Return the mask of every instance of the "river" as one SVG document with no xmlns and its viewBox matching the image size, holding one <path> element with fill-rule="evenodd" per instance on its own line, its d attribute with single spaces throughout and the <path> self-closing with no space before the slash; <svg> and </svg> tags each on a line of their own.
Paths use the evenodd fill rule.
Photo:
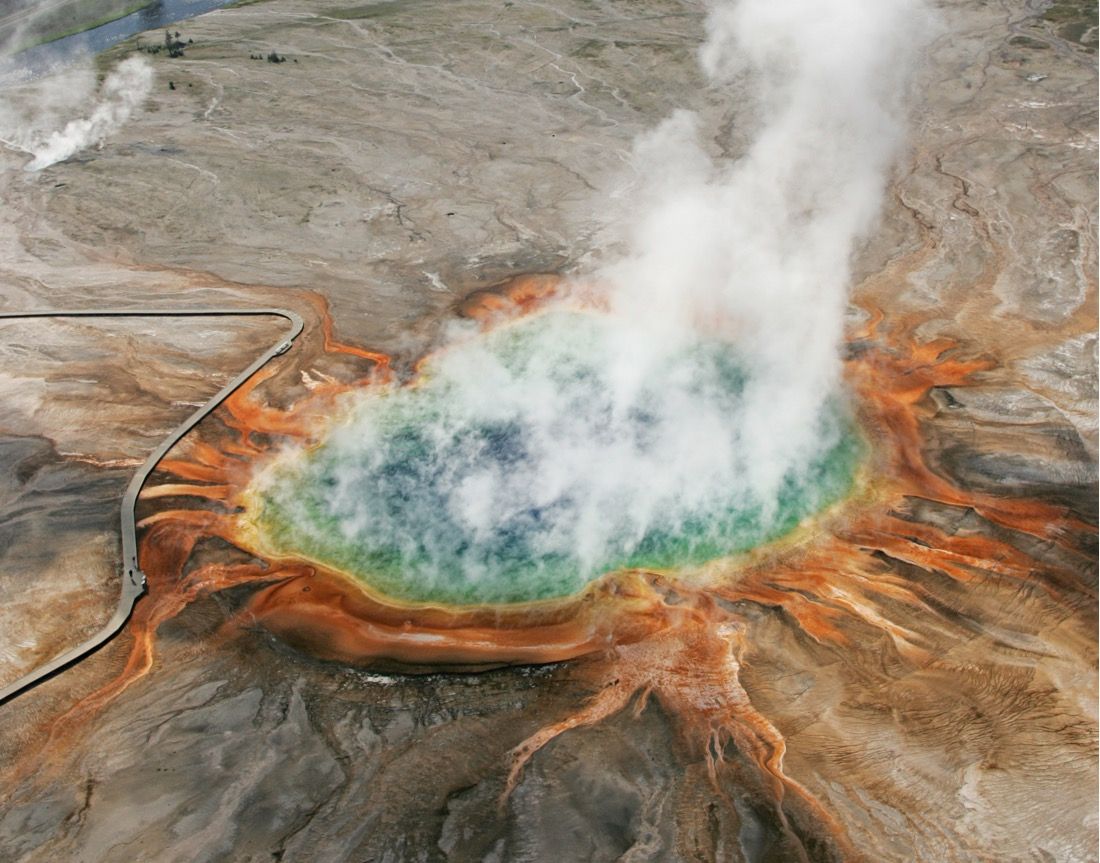
<svg viewBox="0 0 1100 863">
<path fill-rule="evenodd" d="M 23 82 L 49 73 L 72 62 L 76 58 L 100 52 L 136 34 L 165 27 L 230 4 L 231 0 L 156 0 L 149 5 L 131 14 L 91 29 L 27 49 L 0 61 L 0 87 Z"/>
</svg>

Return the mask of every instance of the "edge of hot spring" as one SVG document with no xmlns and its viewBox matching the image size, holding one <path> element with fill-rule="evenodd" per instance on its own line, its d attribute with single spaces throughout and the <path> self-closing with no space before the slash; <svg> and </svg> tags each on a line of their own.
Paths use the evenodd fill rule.
<svg viewBox="0 0 1100 863">
<path fill-rule="evenodd" d="M 427 591 L 408 575 L 415 567 L 402 566 L 403 558 L 384 567 L 364 566 L 322 539 L 311 544 L 293 524 L 271 524 L 273 502 L 264 494 L 273 470 L 285 469 L 288 461 L 308 472 L 311 463 L 322 456 L 333 433 L 351 424 L 359 410 L 391 410 L 397 399 L 414 400 L 431 392 L 434 359 L 470 343 L 498 341 L 547 319 L 548 314 L 577 314 L 552 308 L 511 320 L 424 357 L 416 366 L 416 375 L 407 383 L 358 388 L 346 392 L 312 444 L 288 448 L 258 465 L 248 484 L 234 500 L 241 509 L 233 529 L 242 546 L 271 562 L 305 564 L 342 577 L 369 597 L 392 606 L 415 608 L 468 608 L 503 607 L 518 609 L 575 600 L 593 585 L 625 572 L 654 572 L 680 580 L 702 583 L 721 573 L 727 575 L 756 557 L 777 552 L 801 541 L 814 526 L 867 485 L 869 470 L 866 457 L 871 449 L 845 393 L 833 399 L 828 408 L 837 433 L 833 444 L 815 455 L 803 469 L 819 473 L 817 484 L 795 481 L 783 510 L 755 533 L 736 521 L 745 516 L 745 510 L 708 511 L 707 517 L 724 518 L 725 535 L 690 535 L 690 531 L 654 539 L 647 551 L 640 542 L 623 556 L 608 561 L 589 573 L 565 572 L 567 561 L 554 570 L 540 570 L 533 592 L 527 587 L 496 587 L 490 590 L 463 582 L 464 590 L 430 587 Z M 741 529 L 752 534 L 729 541 Z"/>
</svg>

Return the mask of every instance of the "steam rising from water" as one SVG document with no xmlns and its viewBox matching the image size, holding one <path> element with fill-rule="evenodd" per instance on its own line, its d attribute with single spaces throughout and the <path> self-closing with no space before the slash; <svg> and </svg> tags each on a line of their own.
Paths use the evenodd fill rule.
<svg viewBox="0 0 1100 863">
<path fill-rule="evenodd" d="M 357 398 L 351 423 L 334 431 L 318 449 L 283 461 L 263 477 L 258 525 L 272 551 L 292 551 L 359 576 L 391 597 L 465 604 L 520 601 L 569 595 L 604 572 L 627 567 L 666 568 L 699 563 L 751 547 L 790 529 L 803 517 L 838 497 L 848 486 L 859 449 L 835 407 L 814 421 L 820 450 L 767 501 L 745 493 L 742 481 L 749 469 L 739 438 L 743 427 L 745 374 L 735 350 L 715 339 L 696 341 L 668 354 L 626 401 L 609 380 L 621 342 L 635 338 L 621 319 L 597 313 L 549 311 L 498 328 L 431 358 L 415 387 L 394 388 Z"/>
<path fill-rule="evenodd" d="M 733 163 L 708 155 L 694 113 L 678 112 L 635 145 L 644 184 L 638 219 L 629 229 L 629 253 L 605 272 L 616 286 L 615 310 L 642 334 L 634 355 L 622 358 L 624 387 L 645 376 L 654 360 L 650 346 L 692 339 L 700 329 L 729 326 L 752 372 L 747 388 L 742 446 L 749 455 L 745 482 L 753 494 L 768 500 L 787 472 L 798 467 L 816 447 L 814 419 L 838 384 L 840 344 L 853 245 L 871 227 L 878 212 L 887 174 L 903 133 L 902 97 L 920 37 L 929 27 L 919 0 L 745 0 L 714 5 L 707 21 L 708 38 L 700 53 L 703 68 L 716 86 L 738 81 L 757 97 L 757 127 L 746 152 Z"/>
<path fill-rule="evenodd" d="M 150 93 L 154 78 L 152 66 L 145 58 L 134 56 L 120 62 L 95 91 L 94 72 L 88 67 L 78 67 L 32 83 L 13 94 L 28 104 L 21 110 L 12 94 L 5 94 L 0 107 L 0 139 L 8 146 L 33 155 L 34 159 L 25 168 L 29 171 L 37 171 L 68 158 L 89 146 L 97 146 L 121 127 Z"/>
<path fill-rule="evenodd" d="M 721 526 L 733 507 L 753 523 L 757 541 L 790 526 L 792 488 L 819 506 L 825 499 L 822 468 L 840 445 L 844 430 L 828 407 L 837 403 L 840 343 L 853 244 L 872 227 L 902 130 L 901 96 L 915 56 L 915 33 L 927 29 L 918 0 L 743 0 L 711 8 L 701 65 L 716 87 L 738 82 L 755 94 L 755 130 L 744 156 L 732 162 L 712 158 L 701 139 L 699 117 L 679 111 L 636 144 L 636 163 L 642 179 L 637 220 L 628 227 L 628 252 L 599 275 L 612 288 L 610 317 L 599 326 L 558 321 L 550 328 L 554 340 L 530 339 L 520 360 L 489 338 L 438 355 L 430 374 L 445 383 L 447 399 L 398 424 L 418 426 L 405 463 L 385 463 L 402 431 L 393 427 L 395 394 L 363 396 L 350 421 L 314 454 L 289 453 L 257 485 L 269 493 L 267 518 L 298 527 L 297 537 L 267 535 L 282 551 L 334 548 L 321 534 L 331 532 L 341 547 L 376 551 L 388 535 L 420 578 L 476 583 L 515 566 L 503 536 L 523 521 L 523 551 L 534 569 L 565 560 L 582 580 L 596 576 L 600 567 L 636 563 L 659 536 L 692 559 L 704 545 L 712 556 L 737 550 L 740 541 Z M 295 477 L 304 485 L 327 476 L 328 492 L 309 496 L 314 511 L 295 513 L 284 492 Z M 429 506 L 414 488 L 394 494 L 393 483 L 410 470 L 432 485 Z M 442 558 L 429 546 L 440 521 L 462 528 Z M 508 459 L 486 458 L 487 439 L 515 436 Z M 738 381 L 732 390 L 715 381 L 715 347 Z M 358 568 L 382 570 L 395 561 L 365 555 Z M 415 465 L 426 461 L 439 469 L 417 473 Z"/>
</svg>

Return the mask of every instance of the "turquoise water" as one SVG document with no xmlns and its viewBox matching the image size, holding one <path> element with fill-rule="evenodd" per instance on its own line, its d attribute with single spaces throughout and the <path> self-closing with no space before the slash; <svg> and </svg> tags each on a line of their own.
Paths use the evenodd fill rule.
<svg viewBox="0 0 1100 863">
<path fill-rule="evenodd" d="M 524 319 L 454 348 L 427 364 L 418 384 L 359 395 L 348 420 L 317 447 L 281 460 L 260 479 L 255 523 L 269 551 L 309 559 L 350 573 L 378 592 L 400 600 L 463 604 L 512 603 L 570 595 L 604 572 L 627 567 L 675 568 L 743 551 L 780 536 L 848 491 L 860 456 L 860 444 L 841 408 L 831 404 L 817 420 L 818 450 L 792 466 L 766 499 L 745 486 L 749 470 L 738 429 L 748 375 L 733 348 L 722 342 L 697 342 L 675 351 L 639 378 L 624 384 L 613 322 L 600 315 L 554 312 Z"/>
</svg>

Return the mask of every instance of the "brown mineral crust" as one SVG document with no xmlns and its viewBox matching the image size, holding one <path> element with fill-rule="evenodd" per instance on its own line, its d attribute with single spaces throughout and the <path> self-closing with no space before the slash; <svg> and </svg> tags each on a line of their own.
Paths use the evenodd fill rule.
<svg viewBox="0 0 1100 863">
<path fill-rule="evenodd" d="M 0 856 L 14 860 L 376 859 L 559 860 L 1095 860 L 1096 841 L 1096 305 L 1095 56 L 1028 6 L 962 3 L 943 8 L 944 32 L 931 51 L 911 140 L 878 229 L 858 258 L 848 372 L 873 450 L 859 494 L 785 541 L 676 585 L 649 573 L 625 579 L 639 595 L 592 620 L 623 636 L 636 618 L 664 623 L 572 662 L 467 675 L 375 676 L 349 660 L 378 658 L 342 636 L 367 618 L 402 632 L 404 608 L 371 604 L 345 577 L 262 563 L 228 545 L 238 534 L 224 507 L 280 433 L 314 434 L 340 391 L 407 370 L 468 295 L 519 271 L 586 269 L 615 219 L 616 172 L 633 137 L 679 106 L 700 107 L 716 148 L 736 157 L 743 123 L 703 91 L 693 70 L 701 13 L 694 5 L 639 6 L 634 18 L 604 4 L 372 4 L 271 0 L 195 20 L 196 49 L 132 122 L 102 148 L 31 177 L 1 151 L 0 270 L 9 307 L 177 302 L 290 305 L 308 319 L 307 337 L 270 378 L 175 453 L 141 507 L 155 582 L 128 634 L 5 710 L 0 756 L 25 778 L 6 771 L 0 811 Z M 136 333 L 98 391 L 48 365 L 77 360 L 80 379 L 104 380 L 75 329 L 10 341 L 1 386 L 10 416 L 0 450 L 9 480 L 6 518 L 52 505 L 61 515 L 39 555 L 24 556 L 15 531 L 3 574 L 6 598 L 33 584 L 34 597 L 6 604 L 4 633 L 34 632 L 39 653 L 66 645 L 70 621 L 113 584 L 112 519 L 116 486 L 192 400 L 205 398 L 267 332 L 258 324 L 184 339 L 149 365 L 159 333 Z M 356 611 L 336 624 L 347 662 L 315 661 L 326 648 L 316 609 L 295 589 L 324 582 L 327 604 Z M 275 40 L 301 53 L 294 69 L 247 63 L 248 45 Z M 511 314 L 523 303 L 491 292 L 471 305 L 476 321 Z M 257 620 L 247 610 L 269 601 L 289 611 Z M 268 630 L 305 637 L 294 650 Z"/>
<path fill-rule="evenodd" d="M 396 604 L 308 561 L 273 559 L 266 565 L 207 564 L 183 576 L 183 567 L 198 539 L 214 536 L 248 548 L 237 518 L 206 510 L 165 510 L 146 517 L 141 561 L 150 575 L 150 599 L 134 620 L 135 648 L 119 679 L 80 703 L 61 726 L 102 708 L 151 668 L 155 630 L 198 598 L 237 585 L 266 582 L 233 618 L 236 623 L 259 624 L 319 659 L 408 671 L 461 670 L 585 658 L 579 673 L 599 692 L 577 711 L 541 729 L 515 749 L 504 800 L 530 759 L 563 732 L 604 721 L 633 703 L 639 712 L 652 694 L 675 719 L 689 750 L 704 754 L 715 790 L 723 786 L 719 774 L 733 753 L 755 765 L 782 834 L 795 850 L 817 843 L 823 855 L 855 856 L 850 835 L 812 792 L 783 769 L 787 743 L 775 724 L 758 711 L 740 681 L 742 659 L 751 643 L 744 603 L 782 610 L 799 630 L 819 645 L 853 648 L 867 627 L 888 637 L 900 660 L 919 669 L 933 667 L 945 633 L 959 626 L 936 591 L 909 578 L 889 575 L 881 561 L 939 573 L 973 591 L 984 590 L 988 577 L 1082 608 L 1095 599 L 1069 572 L 1017 548 L 991 530 L 959 536 L 897 515 L 909 498 L 969 509 L 990 525 L 1065 547 L 1067 536 L 1092 530 L 1064 507 L 963 489 L 929 469 L 921 422 L 933 388 L 964 387 L 997 364 L 988 357 L 970 358 L 951 340 L 920 341 L 873 309 L 867 325 L 853 336 L 848 372 L 863 426 L 872 440 L 872 480 L 855 498 L 791 540 L 736 561 L 711 563 L 700 576 L 631 572 L 610 574 L 575 599 L 495 609 L 453 609 Z M 344 388 L 332 381 L 285 410 L 261 404 L 248 387 L 227 404 L 229 440 L 262 461 L 262 441 L 314 439 L 325 412 Z M 150 496 L 227 500 L 247 510 L 247 474 L 217 441 L 206 440 L 192 448 L 198 466 L 175 460 L 165 470 L 209 485 L 170 483 L 152 487 Z M 553 276 L 526 277 L 479 296 L 478 306 L 526 314 L 555 294 Z M 486 297 L 525 297 L 513 307 L 487 301 Z"/>
<path fill-rule="evenodd" d="M 461 316 L 488 323 L 504 318 L 521 315 L 561 293 L 562 283 L 560 277 L 552 274 L 529 274 L 512 278 L 499 285 L 472 293 L 458 304 L 458 312 Z"/>
<path fill-rule="evenodd" d="M 567 602 L 548 613 L 533 609 L 458 613 L 422 608 L 405 608 L 371 601 L 344 577 L 315 572 L 259 590 L 240 614 L 240 620 L 261 625 L 288 642 L 322 659 L 418 673 L 442 670 L 474 670 L 510 664 L 534 664 L 570 660 L 608 647 L 609 638 L 587 615 L 577 614 L 588 603 Z"/>
</svg>

